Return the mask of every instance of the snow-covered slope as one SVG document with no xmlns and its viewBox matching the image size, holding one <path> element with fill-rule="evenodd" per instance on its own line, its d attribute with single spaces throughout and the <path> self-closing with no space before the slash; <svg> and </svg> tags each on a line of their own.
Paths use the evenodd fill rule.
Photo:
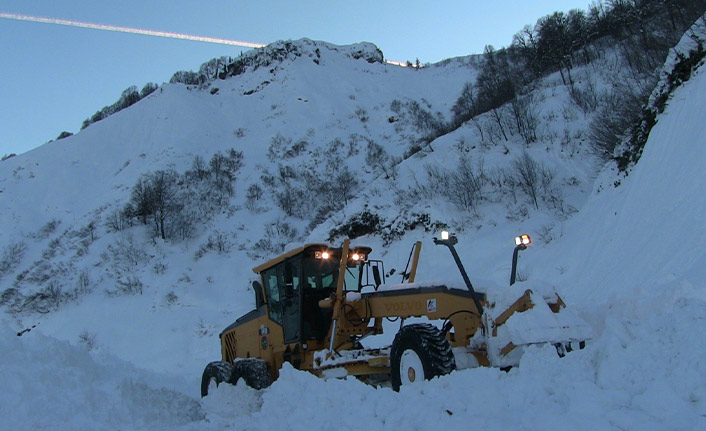
<svg viewBox="0 0 706 431">
<path fill-rule="evenodd" d="M 280 160 L 269 160 L 268 151 L 276 142 L 305 143 L 306 151 L 293 162 L 302 171 L 311 163 L 322 178 L 336 173 L 317 163 L 331 153 L 336 160 L 345 158 L 361 184 L 372 181 L 379 173 L 363 167 L 367 142 L 379 142 L 390 156 L 401 157 L 419 134 L 404 108 L 410 102 L 422 104 L 427 111 L 447 113 L 460 87 L 475 76 L 472 57 L 417 71 L 372 61 L 378 50 L 370 43 L 341 47 L 305 39 L 294 43 L 277 43 L 259 52 L 269 64 L 249 67 L 243 74 L 197 86 L 165 84 L 147 98 L 92 125 L 77 134 L 7 160 L 0 165 L 0 246 L 0 278 L 3 307 L 13 303 L 24 309 L 15 324 L 17 330 L 41 321 L 42 332 L 70 341 L 86 330 L 121 358 L 149 369 L 184 369 L 196 381 L 204 363 L 219 354 L 217 334 L 229 322 L 252 308 L 251 269 L 266 252 L 256 248 L 268 225 L 284 219 L 269 189 L 254 211 L 245 207 L 247 187 L 259 183 L 266 170 L 276 174 Z M 152 238 L 148 226 L 136 226 L 117 232 L 107 226 L 109 218 L 124 207 L 140 175 L 171 168 L 180 174 L 191 168 L 196 155 L 208 162 L 213 155 L 231 149 L 243 153 L 243 166 L 237 173 L 234 196 L 214 213 L 193 223 L 195 233 L 188 240 L 167 242 Z M 222 232 L 230 251 L 196 256 L 212 233 Z M 54 304 L 39 311 L 59 308 L 45 317 L 24 307 L 29 296 Z M 293 239 L 304 240 L 309 220 L 287 219 L 299 233 Z M 130 283 L 134 296 L 113 296 L 120 283 Z M 273 62 L 266 52 L 286 47 L 285 54 Z M 400 109 L 390 109 L 396 99 Z"/>
<path fill-rule="evenodd" d="M 568 223 L 566 235 L 556 249 L 565 257 L 557 260 L 557 266 L 568 262 L 582 262 L 564 275 L 566 279 L 575 280 L 571 289 L 567 294 L 583 300 L 598 300 L 602 298 L 629 299 L 637 289 L 648 295 L 658 294 L 654 286 L 670 286 L 676 283 L 702 286 L 706 277 L 706 232 L 701 226 L 706 209 L 706 185 L 702 163 L 706 158 L 706 128 L 700 119 L 706 118 L 706 105 L 698 95 L 706 94 L 706 82 L 703 71 L 672 95 L 668 108 L 650 134 L 650 143 L 632 174 L 623 180 L 618 188 L 608 187 L 595 193 L 579 215 Z"/>
<path fill-rule="evenodd" d="M 51 248 L 53 268 L 62 263 L 67 280 L 83 269 L 89 274 L 93 291 L 43 317 L 35 314 L 4 315 L 0 333 L 0 377 L 6 389 L 0 392 L 0 427 L 4 429 L 282 429 L 324 429 L 356 426 L 371 429 L 466 429 L 470 425 L 486 429 L 610 429 L 703 429 L 706 425 L 706 392 L 703 388 L 706 305 L 704 234 L 701 226 L 706 178 L 703 173 L 706 73 L 702 68 L 675 94 L 653 130 L 640 162 L 619 187 L 598 185 L 590 195 L 592 161 L 582 157 L 578 137 L 556 146 L 550 137 L 585 126 L 585 117 L 565 112 L 566 129 L 556 124 L 567 95 L 552 76 L 537 90 L 545 140 L 527 152 L 555 170 L 566 204 L 580 209 L 577 215 L 529 208 L 530 216 L 522 215 L 523 201 L 493 190 L 476 214 L 466 214 L 436 199 L 425 200 L 412 193 L 417 174 L 429 163 L 451 167 L 457 161 L 451 149 L 478 144 L 473 156 L 492 167 L 505 166 L 526 148 L 521 142 L 482 146 L 471 124 L 433 142 L 434 152 L 401 161 L 396 182 L 387 181 L 362 167 L 363 154 L 352 154 L 349 161 L 371 186 L 309 235 L 317 239 L 367 205 L 394 222 L 394 210 L 427 213 L 433 221 L 444 221 L 460 232 L 459 250 L 472 276 L 503 282 L 508 273 L 513 235 L 546 227 L 555 239 L 540 241 L 522 254 L 520 268 L 531 278 L 552 281 L 568 304 L 594 326 L 598 336 L 584 349 L 559 360 L 552 347 L 529 349 L 519 367 L 507 373 L 494 369 L 464 370 L 396 393 L 352 380 L 321 380 L 286 366 L 279 380 L 263 391 L 224 386 L 202 401 L 198 399 L 198 383 L 204 363 L 219 357 L 217 332 L 252 306 L 249 284 L 253 238 L 262 237 L 263 224 L 282 216 L 270 201 L 268 210 L 255 215 L 242 207 L 244 188 L 259 177 L 272 136 L 285 131 L 295 140 L 308 137 L 313 147 L 323 147 L 337 137 L 347 143 L 354 133 L 382 143 L 392 155 L 402 155 L 418 131 L 406 124 L 396 132 L 389 102 L 426 99 L 433 111 L 445 112 L 473 71 L 466 60 L 420 70 L 401 69 L 342 56 L 319 65 L 306 56 L 289 59 L 273 69 L 260 69 L 214 84 L 204 90 L 169 84 L 136 105 L 95 124 L 75 136 L 0 163 L 1 222 L 11 228 L 0 231 L 0 244 L 25 243 L 20 262 L 0 280 L 4 289 Z M 233 147 L 243 152 L 245 166 L 236 181 L 238 188 L 232 210 L 215 215 L 194 240 L 174 243 L 142 239 L 147 229 L 139 227 L 117 234 L 99 228 L 86 256 L 78 253 L 72 236 L 60 232 L 79 229 L 125 202 L 139 174 L 161 168 L 188 169 L 195 154 L 206 157 Z M 431 233 L 419 228 L 390 243 L 377 236 L 365 238 L 378 250 L 384 250 L 389 265 L 402 269 L 413 240 L 426 240 L 419 278 L 444 279 L 457 272 L 445 252 L 428 244 Z M 140 295 L 105 297 L 116 281 L 109 245 L 129 250 L 131 241 L 140 244 L 146 262 L 131 269 L 144 285 Z M 197 260 L 193 255 L 212 229 L 229 230 L 237 247 L 225 255 L 210 253 Z M 597 184 L 611 184 L 616 178 L 604 171 Z M 16 331 L 36 322 L 37 327 L 17 338 Z"/>
<path fill-rule="evenodd" d="M 79 223 L 77 219 L 115 199 L 124 199 L 140 174 L 169 167 L 182 171 L 189 167 L 195 154 L 208 160 L 215 152 L 233 148 L 244 152 L 246 163 L 256 175 L 255 165 L 267 162 L 265 150 L 277 132 L 295 140 L 306 138 L 322 145 L 338 138 L 347 141 L 351 134 L 357 133 L 379 141 L 392 142 L 398 147 L 395 154 L 404 152 L 409 136 L 398 135 L 388 119 L 392 114 L 388 105 L 395 99 L 427 100 L 434 111 L 447 112 L 456 95 L 465 82 L 473 78 L 473 69 L 466 67 L 437 67 L 417 71 L 353 58 L 343 49 L 325 43 L 300 40 L 300 53 L 318 49 L 321 60 L 316 64 L 307 56 L 290 55 L 280 62 L 222 81 L 214 81 L 206 90 L 177 84 L 166 84 L 142 101 L 90 126 L 74 136 L 44 145 L 25 154 L 4 161 L 0 167 L 0 188 L 5 202 L 0 222 L 14 228 L 0 232 L 1 240 L 28 234 L 42 223 L 55 218 L 70 223 Z M 370 119 L 364 121 L 357 119 L 356 109 L 362 113 Z M 360 48 L 353 44 L 348 50 L 356 52 Z"/>
</svg>

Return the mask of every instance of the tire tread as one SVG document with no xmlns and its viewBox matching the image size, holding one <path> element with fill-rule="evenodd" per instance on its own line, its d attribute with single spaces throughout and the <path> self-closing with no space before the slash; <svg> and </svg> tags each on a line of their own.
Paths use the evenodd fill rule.
<svg viewBox="0 0 706 431">
<path fill-rule="evenodd" d="M 423 324 L 413 324 L 402 327 L 395 337 L 391 351 L 392 385 L 394 390 L 399 390 L 401 383 L 399 366 L 402 353 L 408 349 L 414 349 L 425 365 L 425 380 L 450 373 L 456 368 L 455 359 L 450 345 L 443 332 L 431 324 L 421 323 Z"/>
</svg>

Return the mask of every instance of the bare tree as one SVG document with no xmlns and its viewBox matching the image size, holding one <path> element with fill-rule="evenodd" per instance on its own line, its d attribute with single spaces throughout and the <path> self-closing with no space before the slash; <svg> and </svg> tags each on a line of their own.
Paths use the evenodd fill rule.
<svg viewBox="0 0 706 431">
<path fill-rule="evenodd" d="M 246 194 L 246 202 L 245 204 L 246 208 L 253 212 L 257 212 L 257 206 L 256 201 L 259 201 L 262 197 L 264 192 L 261 186 L 253 182 L 248 188 Z"/>
<path fill-rule="evenodd" d="M 539 115 L 536 106 L 534 102 L 534 98 L 532 94 L 522 96 L 516 95 L 511 101 L 510 106 L 518 133 L 522 136 L 526 144 L 528 145 L 537 140 L 536 132 L 539 121 Z"/>
<path fill-rule="evenodd" d="M 179 211 L 182 205 L 177 199 L 178 190 L 177 187 L 178 174 L 171 170 L 161 170 L 153 172 L 149 177 L 149 186 L 151 190 L 151 203 L 153 211 L 152 214 L 155 228 L 162 239 L 167 239 L 165 228 L 165 224 L 169 217 Z"/>
<path fill-rule="evenodd" d="M 475 211 L 479 201 L 482 199 L 482 191 L 486 180 L 482 160 L 474 167 L 469 156 L 462 155 L 457 166 L 456 170 L 451 173 L 450 180 L 450 187 L 447 191 L 447 195 L 453 203 L 459 207 L 469 211 Z"/>
<path fill-rule="evenodd" d="M 192 172 L 199 180 L 203 180 L 207 177 L 208 171 L 206 163 L 203 157 L 197 154 L 192 161 Z"/>
<path fill-rule="evenodd" d="M 482 159 L 474 166 L 470 157 L 465 154 L 462 154 L 456 167 L 452 169 L 446 169 L 437 165 L 425 165 L 426 184 L 417 184 L 416 192 L 425 199 L 432 199 L 438 196 L 442 196 L 461 210 L 475 212 L 478 203 L 483 197 L 483 189 L 487 180 Z"/>
<path fill-rule="evenodd" d="M 335 177 L 334 182 L 334 192 L 342 198 L 344 202 L 344 205 L 347 205 L 349 201 L 353 197 L 353 193 L 358 184 L 357 180 L 354 175 L 346 165 Z"/>
<path fill-rule="evenodd" d="M 397 175 L 397 164 L 399 161 L 394 157 L 389 156 L 389 155 L 382 146 L 371 140 L 368 140 L 365 159 L 367 164 L 373 168 L 374 170 L 382 172 L 386 179 L 395 179 Z"/>
<path fill-rule="evenodd" d="M 468 82 L 464 86 L 460 96 L 457 99 L 452 108 L 453 116 L 453 122 L 456 126 L 460 126 L 463 122 L 467 121 L 480 113 L 477 104 L 474 87 L 472 83 Z"/>
<path fill-rule="evenodd" d="M 21 261 L 24 256 L 27 247 L 24 242 L 19 242 L 15 243 L 11 243 L 6 246 L 0 259 L 0 278 L 14 269 Z"/>
<path fill-rule="evenodd" d="M 540 177 L 540 171 L 541 167 L 539 163 L 535 160 L 525 151 L 522 155 L 513 160 L 512 165 L 514 172 L 514 178 L 517 184 L 520 188 L 528 197 L 534 205 L 536 209 L 539 209 L 538 202 L 539 191 L 541 186 Z"/>
<path fill-rule="evenodd" d="M 152 214 L 154 210 L 151 195 L 151 188 L 149 179 L 146 175 L 137 180 L 139 181 L 133 187 L 131 192 L 130 207 L 125 209 L 130 211 L 130 215 L 139 218 L 143 224 L 147 224 L 148 217 Z"/>
</svg>

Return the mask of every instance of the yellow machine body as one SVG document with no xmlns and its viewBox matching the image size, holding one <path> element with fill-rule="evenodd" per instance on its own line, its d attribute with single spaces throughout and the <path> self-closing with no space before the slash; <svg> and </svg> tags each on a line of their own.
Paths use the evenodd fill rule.
<svg viewBox="0 0 706 431">
<path fill-rule="evenodd" d="M 353 375 L 362 379 L 390 375 L 391 353 L 389 347 L 366 349 L 360 342 L 366 337 L 383 333 L 383 319 L 403 319 L 421 317 L 442 323 L 441 331 L 455 355 L 466 354 L 473 366 L 505 366 L 514 362 L 501 359 L 511 357 L 517 346 L 511 342 L 495 347 L 496 352 L 489 352 L 490 341 L 515 313 L 522 313 L 534 307 L 532 292 L 528 290 L 503 310 L 492 311 L 494 304 L 488 302 L 484 293 L 441 285 L 413 283 L 422 243 L 415 244 L 406 283 L 393 286 L 381 285 L 381 262 L 369 260 L 370 247 L 351 247 L 347 239 L 341 248 L 333 248 L 325 244 L 309 244 L 288 252 L 252 269 L 261 277 L 259 283 L 253 283 L 256 295 L 257 308 L 238 319 L 221 333 L 222 362 L 232 363 L 245 358 L 257 358 L 265 361 L 272 378 L 276 379 L 283 362 L 290 362 L 294 368 L 322 375 L 342 376 Z M 559 313 L 565 306 L 557 294 L 546 303 L 552 313 Z M 550 340 L 558 343 L 566 340 Z"/>
</svg>

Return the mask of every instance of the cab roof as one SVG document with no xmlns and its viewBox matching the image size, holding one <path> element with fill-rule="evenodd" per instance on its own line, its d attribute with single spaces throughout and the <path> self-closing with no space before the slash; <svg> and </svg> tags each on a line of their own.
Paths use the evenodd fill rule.
<svg viewBox="0 0 706 431">
<path fill-rule="evenodd" d="M 334 247 L 329 244 L 321 243 L 310 243 L 289 250 L 279 256 L 269 260 L 253 268 L 253 272 L 257 274 L 278 264 L 289 258 L 297 255 L 309 249 L 322 250 L 341 250 L 341 247 Z M 362 246 L 355 246 L 351 245 L 349 250 L 358 250 L 368 254 L 372 250 L 370 247 Z"/>
</svg>

